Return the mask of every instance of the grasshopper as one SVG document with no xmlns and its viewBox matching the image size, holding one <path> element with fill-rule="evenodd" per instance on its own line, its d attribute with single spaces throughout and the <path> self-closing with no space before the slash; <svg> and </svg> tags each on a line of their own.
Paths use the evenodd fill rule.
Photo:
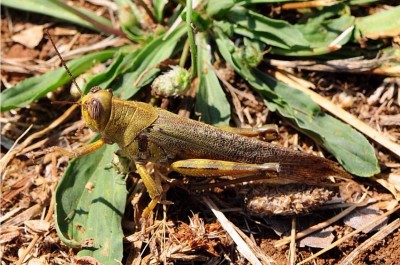
<svg viewBox="0 0 400 265">
<path fill-rule="evenodd" d="M 72 158 L 76 158 L 88 154 L 97 150 L 106 144 L 118 144 L 122 155 L 134 161 L 137 170 L 152 200 L 142 213 L 142 217 L 146 217 L 159 202 L 163 189 L 148 172 L 145 166 L 147 162 L 169 165 L 170 170 L 189 176 L 203 176 L 210 177 L 231 176 L 242 177 L 255 175 L 272 176 L 310 184 L 322 184 L 330 175 L 348 179 L 350 175 L 344 171 L 334 162 L 327 159 L 281 147 L 256 139 L 179 116 L 166 110 L 141 102 L 122 100 L 114 97 L 111 90 L 104 90 L 99 87 L 93 87 L 87 95 L 82 96 L 80 103 L 82 115 L 87 127 L 103 136 L 100 140 L 71 151 L 56 146 L 55 150 Z M 76 84 L 70 72 L 56 49 L 56 50 L 76 86 Z"/>
<path fill-rule="evenodd" d="M 76 158 L 98 150 L 105 144 L 118 144 L 122 155 L 134 161 L 138 172 L 150 196 L 151 201 L 141 216 L 146 217 L 157 204 L 162 194 L 162 188 L 147 171 L 145 166 L 147 162 L 170 164 L 170 170 L 189 176 L 201 176 L 214 177 L 225 176 L 274 175 L 278 177 L 310 184 L 322 184 L 329 176 L 338 176 L 344 178 L 350 178 L 349 174 L 340 169 L 337 164 L 327 159 L 281 147 L 253 138 L 244 136 L 193 120 L 179 116 L 163 109 L 154 107 L 146 103 L 133 101 L 125 101 L 114 97 L 111 90 L 104 90 L 99 87 L 94 87 L 81 100 L 81 109 L 84 120 L 88 127 L 103 137 L 99 140 L 70 152 L 61 148 L 55 148 L 64 155 Z"/>
</svg>

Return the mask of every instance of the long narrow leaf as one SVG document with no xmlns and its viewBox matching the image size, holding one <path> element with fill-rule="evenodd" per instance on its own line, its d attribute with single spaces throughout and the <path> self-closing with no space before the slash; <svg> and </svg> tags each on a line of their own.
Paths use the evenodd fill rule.
<svg viewBox="0 0 400 265">
<path fill-rule="evenodd" d="M 24 107 L 33 102 L 39 99 L 48 93 L 65 84 L 71 81 L 67 73 L 63 67 L 57 69 L 40 76 L 29 78 L 24 80 L 17 85 L 6 90 L 1 95 L 1 112 L 6 111 L 11 109 Z M 67 65 L 73 75 L 76 76 L 82 73 L 97 63 L 104 61 L 112 57 L 116 51 L 115 49 L 111 49 L 86 55 L 68 62 Z"/>
<path fill-rule="evenodd" d="M 358 39 L 366 38 L 375 39 L 391 36 L 400 36 L 400 6 L 379 12 L 372 15 L 356 19 L 356 23 L 355 24 L 356 28 L 355 33 L 355 38 Z"/>
<path fill-rule="evenodd" d="M 310 43 L 304 38 L 302 33 L 292 25 L 284 20 L 272 19 L 242 7 L 236 6 L 224 15 L 230 23 L 238 25 L 233 30 L 240 35 L 243 31 L 241 29 L 249 31 L 253 33 L 255 38 L 264 37 L 259 39 L 267 44 L 285 49 L 288 49 L 298 47 L 302 47 L 306 48 L 310 46 Z"/>
<path fill-rule="evenodd" d="M 209 124 L 218 125 L 228 125 L 229 123 L 231 113 L 230 110 L 230 105 L 225 95 L 217 77 L 211 65 L 211 56 L 210 49 L 211 49 L 204 33 L 199 33 L 196 37 L 196 42 L 198 46 L 197 69 L 199 78 L 200 78 L 197 92 L 195 109 L 196 113 L 200 113 L 202 121 Z"/>
<path fill-rule="evenodd" d="M 2 0 L 1 4 L 9 7 L 26 11 L 31 12 L 37 13 L 49 16 L 59 19 L 71 22 L 85 27 L 94 30 L 98 30 L 97 26 L 80 17 L 69 10 L 65 8 L 63 8 L 60 4 L 56 3 L 59 0 L 38 0 L 34 1 L 30 0 Z M 104 18 L 97 15 L 91 11 L 82 8 L 78 8 L 78 10 L 91 18 L 104 25 L 112 26 L 111 22 Z"/>
<path fill-rule="evenodd" d="M 310 46 L 305 48 L 299 47 L 295 47 L 289 50 L 278 47 L 273 47 L 270 53 L 280 54 L 288 56 L 311 56 L 325 54 L 335 51 L 329 45 L 343 33 L 354 25 L 355 18 L 349 14 L 346 6 L 342 5 L 335 5 L 337 6 L 328 7 L 323 9 L 312 16 L 299 23 L 294 25 L 294 26 L 310 44 Z M 350 31 L 334 46 L 338 47 L 342 46 L 350 40 L 352 36 L 352 31 Z"/>
<path fill-rule="evenodd" d="M 121 72 L 121 77 L 110 85 L 116 93 L 114 94 L 123 99 L 129 99 L 138 92 L 141 87 L 145 85 L 153 79 L 158 71 L 158 65 L 171 56 L 180 40 L 185 33 L 185 27 L 179 27 L 164 39 L 164 35 L 160 35 L 156 39 L 141 47 L 133 57 L 130 63 L 125 65 Z"/>
<path fill-rule="evenodd" d="M 236 48 L 232 42 L 222 34 L 218 34 L 217 41 L 219 50 L 226 61 L 231 64 L 240 75 L 264 97 L 269 108 L 273 111 L 277 111 L 293 125 L 311 137 L 334 155 L 347 171 L 357 176 L 366 177 L 379 173 L 379 167 L 372 147 L 365 137 L 347 125 L 332 117 L 322 112 L 318 106 L 306 95 L 300 91 L 289 87 L 277 81 L 270 76 L 256 69 L 250 69 L 240 61 L 240 57 L 235 54 Z"/>
</svg>

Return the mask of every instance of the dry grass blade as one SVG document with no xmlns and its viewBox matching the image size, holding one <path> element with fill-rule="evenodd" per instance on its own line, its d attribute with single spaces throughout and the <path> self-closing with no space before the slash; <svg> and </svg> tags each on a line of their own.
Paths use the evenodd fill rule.
<svg viewBox="0 0 400 265">
<path fill-rule="evenodd" d="M 398 218 L 391 223 L 381 228 L 380 231 L 375 234 L 352 251 L 340 264 L 341 265 L 349 265 L 353 264 L 353 260 L 358 256 L 365 250 L 370 246 L 382 240 L 394 231 L 400 227 L 400 219 Z"/>
<path fill-rule="evenodd" d="M 278 67 L 295 68 L 305 70 L 315 71 L 334 72 L 357 73 L 373 72 L 374 69 L 378 67 L 385 62 L 391 59 L 391 57 L 383 57 L 371 59 L 364 59 L 361 57 L 355 57 L 355 58 L 335 60 L 325 61 L 308 60 L 304 60 L 298 61 L 299 60 L 289 61 L 273 59 L 266 60 L 270 65 Z"/>
<path fill-rule="evenodd" d="M 307 8 L 311 8 L 327 6 L 331 6 L 336 4 L 339 2 L 336 0 L 314 0 L 316 1 L 312 1 L 297 3 L 290 3 L 282 4 L 281 8 L 284 9 L 292 9 Z"/>
<path fill-rule="evenodd" d="M 11 154 L 15 148 L 15 147 L 18 143 L 30 130 L 33 126 L 32 123 L 18 138 L 7 153 L 2 158 L 0 161 L 0 174 L 3 175 L 5 168 L 8 163 L 8 161 L 12 159 L 12 155 Z M 9 155 L 9 159 L 8 157 Z"/>
<path fill-rule="evenodd" d="M 392 152 L 398 157 L 400 157 L 400 145 L 392 141 L 384 135 L 366 124 L 360 120 L 343 109 L 337 106 L 330 101 L 326 99 L 318 94 L 312 91 L 303 85 L 296 81 L 298 78 L 286 73 L 284 74 L 274 70 L 273 74 L 278 80 L 283 82 L 291 86 L 300 90 L 310 96 L 317 104 L 356 129 Z"/>
<path fill-rule="evenodd" d="M 236 231 L 243 239 L 249 246 L 256 255 L 261 260 L 262 264 L 277 264 L 277 262 L 269 256 L 259 247 L 257 243 L 256 243 L 245 234 L 236 226 L 232 223 L 231 224 L 232 226 Z"/>
<path fill-rule="evenodd" d="M 299 265 L 304 264 L 312 260 L 326 252 L 335 247 L 339 245 L 347 240 L 351 237 L 357 234 L 365 229 L 376 225 L 383 219 L 388 216 L 389 216 L 395 212 L 400 209 L 400 205 L 398 205 L 398 206 L 391 210 L 385 213 L 357 229 L 341 238 L 322 250 L 311 256 L 299 263 L 297 264 Z"/>
<path fill-rule="evenodd" d="M 123 41 L 122 39 L 117 37 L 111 36 L 110 36 L 105 39 L 99 42 L 86 46 L 75 49 L 67 52 L 63 52 L 62 55 L 64 60 L 66 61 L 77 57 L 86 53 L 93 52 L 93 51 L 98 50 L 104 49 L 107 47 L 112 47 L 119 46 Z M 49 59 L 46 63 L 51 65 L 56 61 L 58 60 L 58 56 L 54 56 L 53 58 Z"/>
<path fill-rule="evenodd" d="M 35 245 L 38 240 L 43 236 L 39 234 L 35 234 L 35 235 L 31 242 L 27 248 L 20 257 L 17 263 L 15 264 L 20 265 L 22 265 L 23 264 L 26 257 L 30 252 Z M 57 181 L 56 183 L 53 183 L 52 190 L 52 196 L 50 204 L 49 209 L 44 220 L 47 222 L 51 221 L 50 220 L 53 216 L 55 200 L 55 195 L 54 191 L 57 185 Z"/>
<path fill-rule="evenodd" d="M 293 265 L 295 264 L 296 260 L 296 223 L 296 218 L 297 217 L 293 216 L 291 222 L 292 220 L 291 237 L 290 235 L 291 240 L 290 244 L 290 248 L 289 255 L 290 253 L 289 260 L 290 264 Z"/>
<path fill-rule="evenodd" d="M 6 213 L 3 212 L 3 216 L 0 217 L 0 223 L 2 223 L 6 221 L 16 214 L 17 213 L 23 209 L 22 207 L 17 207 L 13 209 Z"/>
<path fill-rule="evenodd" d="M 217 218 L 223 227 L 231 237 L 236 244 L 237 246 L 237 250 L 253 265 L 263 265 L 243 239 L 235 230 L 231 223 L 225 216 L 218 208 L 210 198 L 206 197 L 202 198 L 206 204 Z"/>
<path fill-rule="evenodd" d="M 18 146 L 15 148 L 9 150 L 6 155 L 4 155 L 0 161 L 0 172 L 3 172 L 6 167 L 12 158 L 22 151 L 25 148 L 30 144 L 31 144 L 33 140 L 42 136 L 58 126 L 73 113 L 73 111 L 79 106 L 77 105 L 73 105 L 62 115 L 49 125 L 49 126 L 42 130 L 31 135 L 23 142 Z"/>
<path fill-rule="evenodd" d="M 40 214 L 42 207 L 40 204 L 35 204 L 23 212 L 19 214 L 13 218 L 1 225 L 4 227 L 7 226 L 18 226 L 22 225 L 25 221 L 32 219 L 31 218 Z"/>
</svg>

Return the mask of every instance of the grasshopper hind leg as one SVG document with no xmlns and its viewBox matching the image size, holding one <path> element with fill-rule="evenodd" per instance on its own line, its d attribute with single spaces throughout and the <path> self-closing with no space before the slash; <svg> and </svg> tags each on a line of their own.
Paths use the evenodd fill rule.
<svg viewBox="0 0 400 265">
<path fill-rule="evenodd" d="M 270 163 L 256 164 L 236 162 L 226 161 L 222 160 L 200 159 L 187 159 L 174 162 L 171 166 L 172 170 L 182 174 L 190 176 L 211 177 L 231 176 L 238 177 L 243 177 L 253 175 L 265 175 L 268 173 L 279 173 L 280 169 L 279 163 Z"/>
</svg>

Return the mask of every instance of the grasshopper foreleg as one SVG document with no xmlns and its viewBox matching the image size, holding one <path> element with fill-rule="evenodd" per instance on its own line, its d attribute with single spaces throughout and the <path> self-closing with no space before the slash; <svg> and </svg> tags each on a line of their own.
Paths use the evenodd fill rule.
<svg viewBox="0 0 400 265">
<path fill-rule="evenodd" d="M 147 170 L 144 163 L 139 162 L 135 162 L 136 168 L 148 192 L 151 199 L 151 201 L 149 204 L 144 210 L 142 214 L 142 217 L 147 217 L 150 212 L 154 209 L 159 201 L 163 191 L 162 186 L 155 181 L 150 175 Z"/>
<path fill-rule="evenodd" d="M 171 169 L 179 173 L 190 176 L 217 177 L 224 176 L 245 177 L 243 176 L 257 175 L 269 173 L 278 173 L 280 169 L 279 168 L 279 163 L 269 163 L 257 164 L 234 162 L 220 160 L 200 159 L 188 159 L 186 160 L 182 160 L 172 163 Z"/>
<path fill-rule="evenodd" d="M 77 158 L 91 153 L 98 150 L 108 142 L 106 139 L 103 138 L 94 142 L 83 146 L 72 151 L 72 152 L 58 146 L 54 147 L 54 151 L 61 153 L 63 155 L 67 156 L 71 158 Z"/>
</svg>

